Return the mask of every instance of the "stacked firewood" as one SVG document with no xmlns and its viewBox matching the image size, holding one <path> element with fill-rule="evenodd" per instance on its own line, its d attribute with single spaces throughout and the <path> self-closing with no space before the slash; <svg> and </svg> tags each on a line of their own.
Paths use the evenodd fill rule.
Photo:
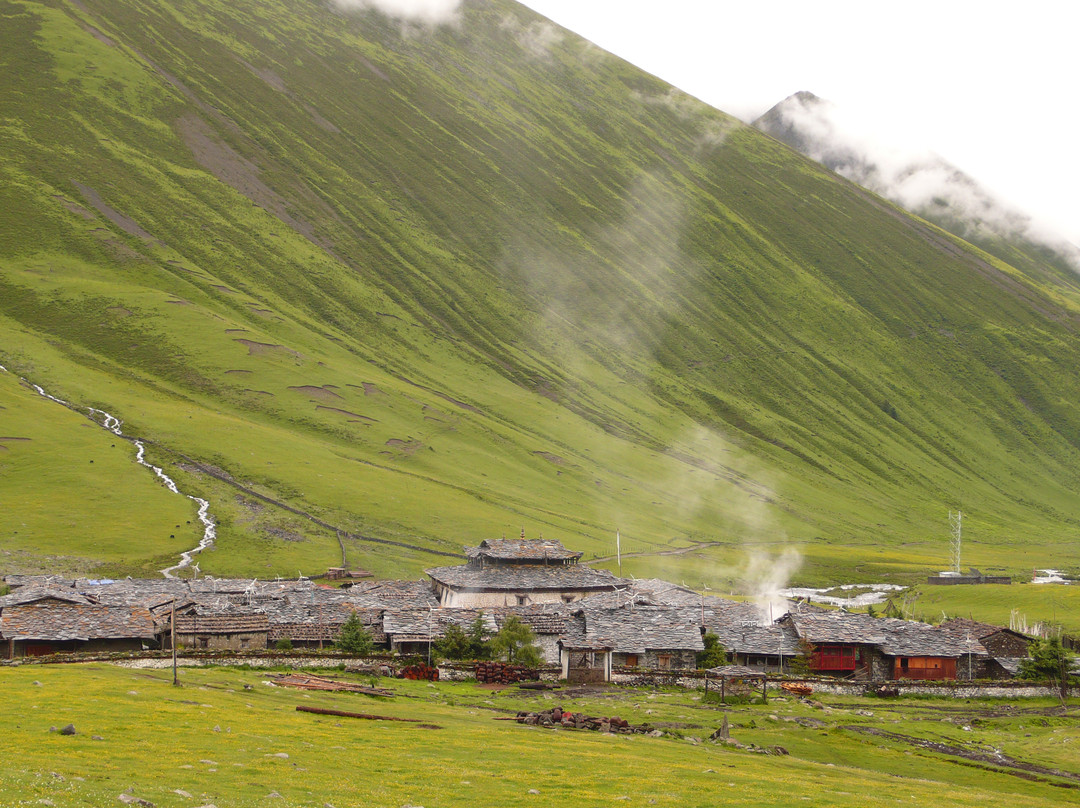
<svg viewBox="0 0 1080 808">
<path fill-rule="evenodd" d="M 487 684 L 511 684 L 524 681 L 534 681 L 539 679 L 539 673 L 535 669 L 494 661 L 477 662 L 475 676 L 478 683 Z"/>
<path fill-rule="evenodd" d="M 658 735 L 663 733 L 647 724 L 635 726 L 618 717 L 596 717 L 578 713 L 563 711 L 560 706 L 541 712 L 518 712 L 516 719 L 518 723 L 543 727 L 591 730 L 612 733 L 629 734 L 633 733 Z"/>
<path fill-rule="evenodd" d="M 272 683 L 276 685 L 311 690 L 355 692 L 375 696 L 391 696 L 395 695 L 393 691 L 381 688 L 365 686 L 358 683 L 300 673 L 292 673 L 277 676 Z"/>
<path fill-rule="evenodd" d="M 421 664 L 407 666 L 401 669 L 398 673 L 398 677 L 411 680 L 428 681 L 439 681 L 439 668 L 420 663 Z"/>
</svg>

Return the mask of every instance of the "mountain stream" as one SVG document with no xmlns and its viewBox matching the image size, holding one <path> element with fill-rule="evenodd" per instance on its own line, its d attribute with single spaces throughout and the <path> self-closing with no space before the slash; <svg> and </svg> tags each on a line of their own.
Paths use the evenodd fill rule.
<svg viewBox="0 0 1080 808">
<path fill-rule="evenodd" d="M 187 497 L 197 503 L 198 507 L 197 517 L 204 527 L 202 538 L 197 546 L 182 553 L 178 563 L 160 571 L 167 578 L 176 578 L 175 572 L 194 563 L 194 556 L 214 544 L 216 537 L 216 524 L 209 512 L 209 502 L 205 499 L 181 492 L 173 479 L 164 473 L 163 469 L 146 461 L 145 456 L 145 445 L 141 440 L 124 434 L 121 430 L 122 421 L 109 413 L 92 407 L 86 407 L 90 420 L 108 430 L 117 436 L 129 441 L 136 447 L 136 462 L 152 471 L 173 493 Z M 40 396 L 78 412 L 79 408 L 46 392 L 43 388 L 23 378 L 23 382 L 29 384 Z M 0 364 L 0 372 L 11 372 Z"/>
</svg>

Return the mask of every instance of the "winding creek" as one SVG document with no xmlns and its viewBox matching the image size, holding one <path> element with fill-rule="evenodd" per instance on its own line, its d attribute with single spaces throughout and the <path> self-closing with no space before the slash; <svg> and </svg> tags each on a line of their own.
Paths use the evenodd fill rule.
<svg viewBox="0 0 1080 808">
<path fill-rule="evenodd" d="M 209 512 L 209 501 L 180 491 L 173 479 L 164 473 L 163 469 L 148 462 L 145 458 L 145 445 L 143 441 L 123 433 L 121 429 L 122 421 L 109 413 L 93 407 L 80 408 L 50 394 L 40 386 L 20 377 L 21 381 L 31 386 L 40 396 L 77 412 L 84 408 L 90 420 L 121 438 L 130 441 L 136 448 L 136 458 L 137 463 L 151 470 L 166 486 L 173 493 L 184 496 L 194 501 L 198 506 L 197 516 L 203 527 L 203 536 L 197 546 L 182 553 L 178 563 L 160 571 L 165 578 L 176 578 L 175 572 L 194 563 L 194 556 L 214 544 L 216 537 L 216 524 Z M 10 373 L 6 367 L 0 364 L 0 371 Z"/>
</svg>

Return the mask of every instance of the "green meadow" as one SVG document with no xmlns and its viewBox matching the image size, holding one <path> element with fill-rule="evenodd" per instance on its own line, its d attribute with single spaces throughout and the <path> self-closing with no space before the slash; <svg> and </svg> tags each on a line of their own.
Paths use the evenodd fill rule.
<svg viewBox="0 0 1080 808">
<path fill-rule="evenodd" d="M 945 806 L 1077 804 L 1080 779 L 1073 748 L 1080 713 L 1053 700 L 890 700 L 822 696 L 815 706 L 790 698 L 770 698 L 769 703 L 721 707 L 686 691 L 620 688 L 540 694 L 462 684 L 379 680 L 397 694 L 391 698 L 297 691 L 269 685 L 272 673 L 232 668 L 180 669 L 181 687 L 171 685 L 171 671 L 127 669 L 97 664 L 6 667 L 0 676 L 7 706 L 16 705 L 0 738 L 0 805 L 107 805 L 125 794 L 162 806 L 250 806 L 553 805 L 763 806 L 796 804 L 893 806 L 929 802 Z M 521 710 L 544 710 L 556 705 L 593 715 L 612 715 L 664 729 L 664 737 L 626 736 L 522 726 L 504 719 Z M 783 747 L 789 755 L 763 755 L 708 742 L 727 715 L 732 739 L 765 748 Z M 299 705 L 410 719 L 439 727 L 298 713 Z M 49 730 L 70 723 L 77 733 L 68 737 Z M 887 731 L 887 738 L 867 733 L 867 728 Z"/>
</svg>

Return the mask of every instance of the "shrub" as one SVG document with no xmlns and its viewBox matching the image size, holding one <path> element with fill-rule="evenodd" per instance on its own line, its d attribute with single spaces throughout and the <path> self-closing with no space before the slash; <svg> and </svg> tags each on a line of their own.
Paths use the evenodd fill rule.
<svg viewBox="0 0 1080 808">
<path fill-rule="evenodd" d="M 539 650 L 534 644 L 535 636 L 531 628 L 514 615 L 510 615 L 504 622 L 501 629 L 491 642 L 491 648 L 495 657 L 501 656 L 505 653 L 507 662 L 528 667 L 537 667 L 542 664 L 542 657 Z"/>
<path fill-rule="evenodd" d="M 443 639 L 438 641 L 434 644 L 435 651 L 443 658 L 453 660 L 481 660 L 490 659 L 492 654 L 491 644 L 484 636 L 484 625 L 481 613 L 475 619 L 467 632 L 456 624 L 450 624 L 445 631 Z"/>
<path fill-rule="evenodd" d="M 1019 672 L 1020 678 L 1034 680 L 1047 680 L 1051 686 L 1059 688 L 1063 699 L 1066 693 L 1067 680 L 1074 656 L 1068 649 L 1064 648 L 1059 637 L 1048 637 L 1034 640 L 1029 647 L 1029 657 L 1020 661 Z"/>
<path fill-rule="evenodd" d="M 709 631 L 703 636 L 704 650 L 696 654 L 696 664 L 698 669 L 704 670 L 727 664 L 728 660 L 726 650 L 715 633 Z"/>
<path fill-rule="evenodd" d="M 284 637 L 286 638 L 281 638 L 276 641 L 275 646 L 276 650 L 283 651 L 288 651 L 293 650 L 293 644 L 290 638 Z"/>
<path fill-rule="evenodd" d="M 374 643 L 372 635 L 364 627 L 358 614 L 354 611 L 344 623 L 341 630 L 336 639 L 336 644 L 339 649 L 348 653 L 359 655 L 368 655 L 374 650 Z"/>
</svg>

